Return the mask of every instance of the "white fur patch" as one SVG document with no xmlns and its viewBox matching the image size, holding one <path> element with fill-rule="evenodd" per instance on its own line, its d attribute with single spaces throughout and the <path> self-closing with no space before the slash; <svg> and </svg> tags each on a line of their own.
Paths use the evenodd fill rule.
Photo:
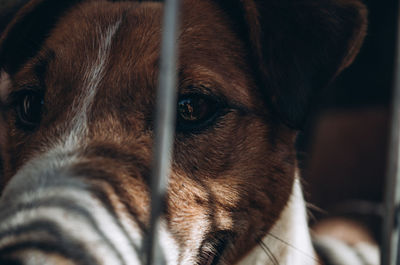
<svg viewBox="0 0 400 265">
<path fill-rule="evenodd" d="M 278 222 L 274 225 L 269 234 L 265 236 L 262 242 L 266 247 L 258 246 L 247 256 L 242 261 L 239 265 L 254 265 L 277 264 L 304 265 L 308 265 L 317 264 L 317 257 L 312 245 L 312 243 L 308 228 L 306 210 L 305 204 L 299 179 L 296 177 L 293 188 L 292 194 Z"/>
<path fill-rule="evenodd" d="M 165 260 L 167 265 L 174 265 L 178 264 L 179 254 L 179 249 L 178 245 L 175 240 L 172 236 L 170 232 L 168 231 L 167 226 L 165 220 L 162 220 L 160 225 L 159 228 L 159 239 L 161 248 L 163 251 L 164 258 Z"/>
</svg>

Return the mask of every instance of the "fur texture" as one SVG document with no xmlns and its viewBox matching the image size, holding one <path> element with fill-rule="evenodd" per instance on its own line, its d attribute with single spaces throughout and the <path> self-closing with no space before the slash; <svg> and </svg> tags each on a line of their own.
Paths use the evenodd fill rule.
<svg viewBox="0 0 400 265">
<path fill-rule="evenodd" d="M 313 96 L 353 61 L 365 34 L 366 14 L 364 6 L 356 0 L 247 0 L 243 1 L 205 0 L 184 0 L 182 7 L 182 18 L 179 39 L 179 98 L 200 94 L 217 100 L 219 111 L 207 125 L 190 130 L 177 129 L 174 150 L 174 157 L 164 216 L 169 237 L 176 243 L 178 256 L 173 264 L 234 264 L 251 258 L 265 243 L 278 250 L 255 264 L 287 264 L 309 264 L 316 262 L 306 230 L 306 217 L 299 181 L 295 174 L 297 167 L 294 143 L 297 131 L 310 108 Z M 20 10 L 3 34 L 0 41 L 0 67 L 3 73 L 0 85 L 5 132 L 2 150 L 4 165 L 0 189 L 7 188 L 8 184 L 24 168 L 27 175 L 40 182 L 46 170 L 66 170 L 89 185 L 95 185 L 99 181 L 111 186 L 124 206 L 125 210 L 139 229 L 145 232 L 149 216 L 149 182 L 153 136 L 153 112 L 157 80 L 162 12 L 162 4 L 157 2 L 74 0 L 32 0 Z M 22 118 L 27 95 L 40 97 L 40 119 L 32 126 L 25 126 Z M 35 175 L 25 166 L 39 157 L 57 157 L 59 162 L 49 168 L 45 163 Z M 276 230 L 276 237 L 290 241 L 302 251 L 296 253 L 289 243 L 282 248 L 265 237 Z M 206 249 L 223 247 L 219 254 Z M 302 224 L 299 229 L 293 220 L 298 217 Z M 276 228 L 280 224 L 288 224 L 287 228 Z"/>
</svg>

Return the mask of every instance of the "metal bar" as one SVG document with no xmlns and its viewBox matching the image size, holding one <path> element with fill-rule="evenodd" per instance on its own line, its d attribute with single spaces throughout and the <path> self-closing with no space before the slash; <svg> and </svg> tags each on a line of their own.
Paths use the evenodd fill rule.
<svg viewBox="0 0 400 265">
<path fill-rule="evenodd" d="M 151 215 L 149 232 L 148 237 L 145 243 L 146 248 L 146 259 L 145 263 L 148 265 L 159 265 L 166 264 L 163 252 L 160 246 L 159 237 L 160 218 L 163 211 L 168 182 L 168 177 L 170 172 L 174 138 L 176 109 L 177 87 L 177 43 L 179 18 L 178 17 L 180 2 L 179 0 L 166 0 L 164 4 L 163 27 L 160 60 L 160 70 L 158 83 L 155 124 L 155 141 L 153 151 L 153 158 L 151 186 Z"/>
<path fill-rule="evenodd" d="M 399 9 L 397 9 L 397 28 L 396 53 L 394 65 L 393 95 L 392 108 L 392 124 L 389 149 L 388 168 L 385 191 L 385 212 L 383 226 L 383 235 L 381 253 L 381 265 L 393 265 L 400 264 L 400 260 L 397 260 L 397 253 L 399 249 L 399 225 L 397 221 L 398 219 L 398 211 L 400 204 L 400 22 Z M 400 8 L 399 0 L 397 8 Z"/>
</svg>

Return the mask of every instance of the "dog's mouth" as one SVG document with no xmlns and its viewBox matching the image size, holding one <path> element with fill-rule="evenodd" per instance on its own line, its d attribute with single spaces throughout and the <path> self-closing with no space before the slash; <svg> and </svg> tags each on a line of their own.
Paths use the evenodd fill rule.
<svg viewBox="0 0 400 265">
<path fill-rule="evenodd" d="M 199 254 L 199 260 L 198 265 L 215 265 L 219 264 L 224 253 L 227 248 L 233 237 L 233 233 L 229 231 L 219 231 L 214 233 L 210 233 L 207 237 L 203 242 L 200 249 Z"/>
</svg>

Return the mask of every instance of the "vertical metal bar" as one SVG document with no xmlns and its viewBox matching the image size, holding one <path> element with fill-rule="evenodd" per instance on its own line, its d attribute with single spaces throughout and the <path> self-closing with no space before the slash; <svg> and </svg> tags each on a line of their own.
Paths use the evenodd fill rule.
<svg viewBox="0 0 400 265">
<path fill-rule="evenodd" d="M 163 211 L 164 203 L 168 182 L 168 177 L 170 172 L 174 138 L 175 127 L 177 83 L 177 43 L 179 18 L 178 17 L 180 0 L 166 0 L 164 4 L 163 27 L 161 46 L 160 63 L 160 70 L 158 84 L 156 109 L 155 124 L 155 142 L 153 150 L 153 158 L 151 186 L 151 214 L 149 234 L 145 244 L 147 248 L 146 252 L 146 265 L 156 265 L 166 264 L 164 257 L 163 251 L 160 246 L 158 233 L 160 224 L 160 217 Z"/>
<path fill-rule="evenodd" d="M 385 218 L 383 224 L 383 236 L 381 254 L 381 265 L 393 265 L 400 264 L 400 260 L 397 260 L 397 253 L 399 249 L 399 234 L 398 211 L 400 204 L 400 15 L 399 17 L 400 11 L 397 9 L 397 29 L 396 52 L 394 70 L 392 112 L 392 119 L 389 151 L 388 168 L 385 189 Z M 400 8 L 399 3 L 397 8 Z"/>
</svg>

